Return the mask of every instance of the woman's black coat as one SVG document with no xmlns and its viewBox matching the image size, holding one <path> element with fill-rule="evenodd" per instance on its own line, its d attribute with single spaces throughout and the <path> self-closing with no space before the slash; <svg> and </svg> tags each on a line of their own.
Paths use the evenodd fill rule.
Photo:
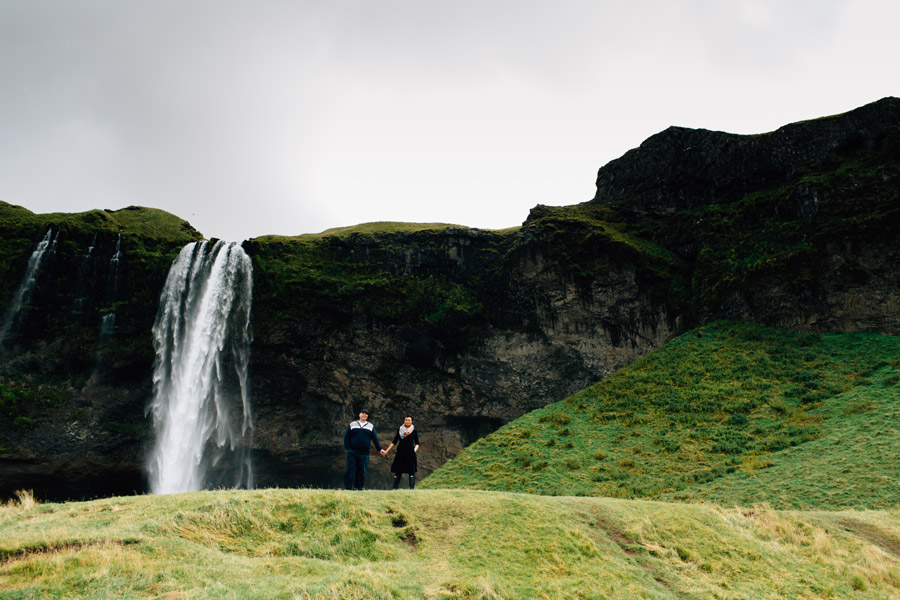
<svg viewBox="0 0 900 600">
<path fill-rule="evenodd" d="M 391 467 L 391 471 L 396 474 L 406 473 L 413 474 L 417 472 L 417 455 L 413 448 L 419 444 L 418 432 L 415 428 L 412 433 L 407 435 L 402 440 L 398 431 L 395 435 L 393 442 L 396 448 L 396 454 Z"/>
</svg>

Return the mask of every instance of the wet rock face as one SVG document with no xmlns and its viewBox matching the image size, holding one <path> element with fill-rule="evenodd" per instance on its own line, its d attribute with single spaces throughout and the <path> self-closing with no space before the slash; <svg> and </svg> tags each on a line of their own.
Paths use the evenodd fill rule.
<svg viewBox="0 0 900 600">
<path fill-rule="evenodd" d="M 571 207 L 536 207 L 519 230 L 501 233 L 454 228 L 421 231 L 333 236 L 317 240 L 261 239 L 243 243 L 254 267 L 250 385 L 255 425 L 251 451 L 257 486 L 341 486 L 344 465 L 343 432 L 360 408 L 366 407 L 385 447 L 409 412 L 421 435 L 420 476 L 427 475 L 467 445 L 526 412 L 561 399 L 605 377 L 665 343 L 675 332 L 715 319 L 730 318 L 804 330 L 900 332 L 900 105 L 889 98 L 844 115 L 788 126 L 770 134 L 750 136 L 671 128 L 599 170 L 595 200 Z M 51 277 L 39 278 L 27 319 L 10 340 L 0 366 L 0 391 L 9 392 L 0 421 L 0 497 L 24 487 L 45 498 L 64 499 L 146 490 L 144 467 L 153 432 L 145 410 L 152 395 L 153 352 L 150 332 L 169 265 L 183 243 L 123 231 L 115 300 L 109 298 L 110 262 L 117 236 L 69 228 L 62 234 Z M 27 231 L 2 223 L 6 254 L 0 254 L 8 299 L 34 244 L 48 229 L 44 222 Z M 388 487 L 390 461 L 372 454 L 368 487 Z M 103 316 L 115 311 L 115 331 L 101 338 Z M 85 263 L 85 249 L 93 242 L 95 262 Z"/>
</svg>

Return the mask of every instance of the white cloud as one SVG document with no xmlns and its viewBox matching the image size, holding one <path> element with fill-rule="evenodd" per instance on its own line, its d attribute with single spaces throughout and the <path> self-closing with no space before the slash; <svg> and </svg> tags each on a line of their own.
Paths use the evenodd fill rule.
<svg viewBox="0 0 900 600">
<path fill-rule="evenodd" d="M 163 208 L 186 218 L 207 235 L 234 239 L 271 233 L 292 234 L 372 220 L 445 221 L 500 228 L 521 222 L 535 203 L 568 204 L 591 198 L 596 168 L 672 124 L 747 133 L 771 130 L 788 122 L 844 111 L 898 91 L 891 74 L 899 54 L 892 28 L 900 16 L 894 2 L 870 0 L 785 1 L 662 0 L 435 2 L 418 0 L 220 1 L 130 3 L 105 0 L 0 3 L 0 199 L 43 212 L 141 204 Z"/>
</svg>

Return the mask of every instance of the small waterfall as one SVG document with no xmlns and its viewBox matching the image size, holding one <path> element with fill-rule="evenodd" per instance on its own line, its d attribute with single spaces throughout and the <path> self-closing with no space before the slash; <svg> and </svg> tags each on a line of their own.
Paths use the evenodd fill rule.
<svg viewBox="0 0 900 600">
<path fill-rule="evenodd" d="M 91 243 L 83 256 L 79 267 L 76 297 L 74 304 L 75 313 L 81 313 L 85 310 L 87 303 L 87 281 L 92 273 L 92 268 L 93 260 L 92 254 L 96 245 L 97 235 L 95 232 Z"/>
<path fill-rule="evenodd" d="M 114 332 L 115 328 L 116 315 L 114 309 L 117 293 L 120 263 L 122 255 L 121 248 L 121 243 L 122 237 L 119 233 L 117 240 L 115 250 L 110 260 L 110 267 L 109 278 L 107 288 L 107 303 L 113 309 L 101 318 L 101 322 L 99 336 L 101 340 L 107 338 Z"/>
<path fill-rule="evenodd" d="M 121 245 L 122 236 L 119 233 L 115 250 L 110 260 L 110 276 L 107 296 L 110 304 L 114 303 L 117 293 L 120 260 L 122 256 Z"/>
<path fill-rule="evenodd" d="M 112 335 L 115 329 L 115 322 L 116 316 L 114 311 L 105 315 L 101 319 L 99 338 L 102 340 Z"/>
<path fill-rule="evenodd" d="M 36 246 L 29 259 L 25 275 L 6 313 L 0 332 L 0 348 L 5 341 L 7 336 L 21 318 L 21 314 L 26 308 L 36 285 L 37 277 L 43 259 L 49 247 L 53 252 L 59 232 L 50 245 L 52 228 L 47 231 L 43 238 Z"/>
<path fill-rule="evenodd" d="M 204 241 L 188 244 L 173 263 L 161 294 L 159 311 L 153 329 L 156 358 L 153 371 L 154 397 L 149 408 L 154 423 L 156 438 L 149 462 L 150 483 L 153 493 L 174 493 L 216 487 L 253 487 L 249 450 L 253 429 L 247 383 L 250 341 L 250 313 L 252 301 L 252 263 L 239 244 L 219 241 L 214 244 Z"/>
</svg>

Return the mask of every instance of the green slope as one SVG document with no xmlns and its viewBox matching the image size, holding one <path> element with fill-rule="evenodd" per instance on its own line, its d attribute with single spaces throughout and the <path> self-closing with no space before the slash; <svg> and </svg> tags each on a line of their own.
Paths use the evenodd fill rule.
<svg viewBox="0 0 900 600">
<path fill-rule="evenodd" d="M 116 498 L 80 503 L 0 506 L 0 599 L 42 598 L 317 599 L 404 599 L 640 598 L 677 599 L 738 598 L 892 598 L 900 593 L 900 515 L 896 511 L 782 512 L 760 505 L 749 509 L 602 498 L 557 497 L 450 490 L 348 493 L 332 490 L 259 490 Z"/>
<path fill-rule="evenodd" d="M 900 504 L 900 390 L 900 338 L 875 334 L 800 334 L 748 324 L 721 322 L 688 332 L 612 377 L 565 400 L 522 417 L 472 445 L 422 483 L 431 488 L 455 487 L 551 494 L 712 501 L 728 505 L 762 502 L 785 508 L 885 507 Z"/>
</svg>

